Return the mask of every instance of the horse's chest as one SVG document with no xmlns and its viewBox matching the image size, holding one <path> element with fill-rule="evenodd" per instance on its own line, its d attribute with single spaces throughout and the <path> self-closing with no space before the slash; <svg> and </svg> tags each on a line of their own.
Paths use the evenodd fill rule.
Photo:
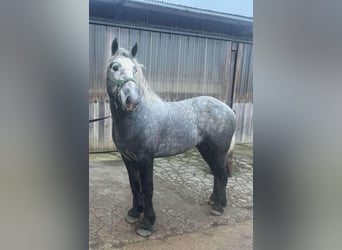
<svg viewBox="0 0 342 250">
<path fill-rule="evenodd" d="M 141 147 L 143 139 L 143 136 L 142 129 L 139 129 L 139 127 L 123 126 L 115 126 L 114 124 L 113 129 L 113 138 L 117 148 L 120 152 L 138 152 Z"/>
</svg>

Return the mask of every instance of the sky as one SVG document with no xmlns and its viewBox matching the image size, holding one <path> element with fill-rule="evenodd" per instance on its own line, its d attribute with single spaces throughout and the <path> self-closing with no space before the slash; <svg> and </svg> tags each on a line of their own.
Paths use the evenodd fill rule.
<svg viewBox="0 0 342 250">
<path fill-rule="evenodd" d="M 241 16 L 253 17 L 253 0 L 161 0 L 161 1 L 193 7 L 221 12 L 232 14 L 243 15 Z"/>
</svg>

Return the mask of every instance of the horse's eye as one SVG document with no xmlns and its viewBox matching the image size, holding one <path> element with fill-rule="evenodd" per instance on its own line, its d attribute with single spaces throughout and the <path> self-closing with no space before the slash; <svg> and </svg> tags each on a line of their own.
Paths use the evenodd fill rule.
<svg viewBox="0 0 342 250">
<path fill-rule="evenodd" d="M 116 64 L 113 68 L 114 71 L 118 71 L 118 69 L 119 69 L 117 65 Z"/>
<path fill-rule="evenodd" d="M 137 68 L 135 66 L 133 69 L 134 74 L 135 73 L 137 73 Z"/>
</svg>

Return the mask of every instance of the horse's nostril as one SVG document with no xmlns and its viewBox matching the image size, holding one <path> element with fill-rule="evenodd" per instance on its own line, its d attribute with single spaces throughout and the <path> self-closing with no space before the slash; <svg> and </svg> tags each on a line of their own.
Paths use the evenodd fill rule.
<svg viewBox="0 0 342 250">
<path fill-rule="evenodd" d="M 126 100 L 126 105 L 130 105 L 132 102 L 132 100 L 130 96 L 128 96 Z"/>
</svg>

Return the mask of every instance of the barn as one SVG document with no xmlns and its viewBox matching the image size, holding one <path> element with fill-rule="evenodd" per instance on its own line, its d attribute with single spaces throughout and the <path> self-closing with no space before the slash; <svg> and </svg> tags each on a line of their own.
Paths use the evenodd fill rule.
<svg viewBox="0 0 342 250">
<path fill-rule="evenodd" d="M 175 101 L 201 95 L 214 96 L 232 107 L 237 116 L 237 126 L 236 139 L 237 143 L 253 143 L 253 74 L 252 70 L 253 52 L 253 18 L 246 17 L 173 4 L 165 2 L 149 0 L 90 0 L 89 37 L 89 80 L 89 119 L 93 119 L 110 116 L 109 99 L 106 92 L 106 84 L 105 73 L 107 62 L 110 56 L 110 45 L 113 39 L 117 38 L 121 47 L 130 48 L 137 42 L 139 47 L 137 57 L 140 62 L 145 66 L 145 75 L 152 89 L 166 101 Z M 106 119 L 89 124 L 89 152 L 101 152 L 115 150 L 111 135 L 111 119 Z"/>
</svg>

